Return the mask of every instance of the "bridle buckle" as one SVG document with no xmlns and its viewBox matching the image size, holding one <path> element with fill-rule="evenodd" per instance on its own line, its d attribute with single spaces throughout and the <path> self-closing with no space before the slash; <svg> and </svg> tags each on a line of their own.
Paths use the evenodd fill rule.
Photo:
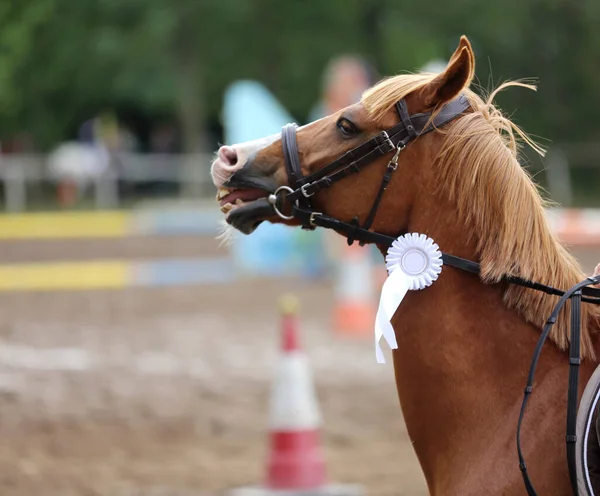
<svg viewBox="0 0 600 496">
<path fill-rule="evenodd" d="M 315 223 L 315 217 L 323 215 L 321 212 L 311 212 L 310 215 L 309 219 L 309 223 L 311 227 L 316 228 L 317 226 Z"/>
<path fill-rule="evenodd" d="M 307 193 L 306 188 L 310 186 L 313 183 L 304 183 L 300 188 L 300 190 L 302 194 L 305 198 L 308 198 L 314 195 L 314 191 L 313 193 Z"/>
<path fill-rule="evenodd" d="M 377 147 L 383 155 L 384 154 L 388 153 L 395 149 L 396 147 L 392 141 L 391 140 L 387 132 L 388 131 L 382 131 L 381 136 L 383 139 L 377 146 Z"/>
</svg>

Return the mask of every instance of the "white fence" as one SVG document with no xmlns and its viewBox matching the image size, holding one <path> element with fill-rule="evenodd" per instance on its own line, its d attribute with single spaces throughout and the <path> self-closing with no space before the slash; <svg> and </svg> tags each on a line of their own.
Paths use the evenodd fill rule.
<svg viewBox="0 0 600 496">
<path fill-rule="evenodd" d="M 178 186 L 179 196 L 197 199 L 213 198 L 215 193 L 210 176 L 210 164 L 213 158 L 211 154 L 191 155 L 123 154 L 119 154 L 113 161 L 110 169 L 83 185 L 87 197 L 92 197 L 97 209 L 118 208 L 122 201 L 118 185 L 122 182 L 138 185 L 157 183 L 169 183 Z M 44 155 L 15 155 L 0 156 L 0 181 L 3 188 L 4 210 L 11 212 L 26 211 L 30 203 L 30 188 L 44 185 L 51 188 L 58 183 L 48 168 L 48 157 Z"/>
<path fill-rule="evenodd" d="M 91 198 L 97 209 L 109 209 L 118 208 L 124 200 L 118 186 L 122 182 L 138 185 L 154 183 L 169 183 L 176 186 L 177 196 L 199 200 L 212 198 L 215 192 L 210 177 L 210 164 L 213 158 L 212 154 L 190 155 L 119 154 L 113 162 L 114 167 L 85 186 L 85 196 Z M 4 211 L 15 212 L 27 210 L 31 202 L 31 188 L 40 186 L 51 187 L 56 182 L 49 172 L 46 155 L 6 155 L 0 157 L 0 181 L 3 187 Z M 566 208 L 572 205 L 574 196 L 571 178 L 574 168 L 594 168 L 600 171 L 600 145 L 578 145 L 554 146 L 549 152 L 544 162 L 544 171 L 534 170 L 537 179 L 544 182 L 552 198 Z M 599 178 L 597 182 L 598 196 L 600 196 L 600 174 L 596 174 Z"/>
</svg>

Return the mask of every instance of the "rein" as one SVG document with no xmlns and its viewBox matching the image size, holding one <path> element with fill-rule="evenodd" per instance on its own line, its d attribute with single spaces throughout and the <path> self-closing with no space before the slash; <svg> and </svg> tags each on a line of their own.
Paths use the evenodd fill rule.
<svg viewBox="0 0 600 496">
<path fill-rule="evenodd" d="M 404 99 L 397 102 L 396 109 L 400 118 L 400 123 L 376 135 L 318 171 L 306 176 L 302 175 L 296 137 L 297 124 L 288 124 L 282 128 L 282 145 L 289 186 L 281 186 L 267 198 L 277 215 L 286 220 L 297 219 L 305 230 L 313 230 L 317 227 L 332 229 L 346 237 L 349 245 L 356 241 L 363 245 L 370 242 L 388 248 L 396 238 L 370 230 L 381 201 L 397 165 L 400 153 L 414 139 L 448 123 L 462 115 L 470 106 L 466 97 L 462 95 L 448 103 L 432 118 L 432 112 L 409 115 Z M 588 287 L 600 283 L 600 276 L 587 278 L 566 291 L 515 276 L 505 276 L 500 282 L 515 284 L 556 296 L 560 298 L 544 327 L 533 354 L 518 420 L 516 439 L 519 464 L 525 487 L 529 496 L 538 496 L 529 477 L 520 442 L 521 427 L 527 403 L 532 392 L 535 372 L 543 346 L 560 312 L 568 300 L 571 300 L 571 325 L 566 433 L 567 459 L 570 479 L 574 494 L 578 494 L 576 474 L 576 419 L 578 400 L 578 375 L 580 362 L 581 302 L 600 305 L 600 289 Z M 392 157 L 389 161 L 378 191 L 365 222 L 361 227 L 357 216 L 349 223 L 336 219 L 313 209 L 311 199 L 313 195 L 352 174 L 360 172 L 365 166 L 392 152 Z M 442 252 L 442 263 L 478 276 L 481 271 L 480 264 Z M 280 193 L 285 193 L 284 200 L 291 204 L 291 213 L 287 216 L 279 207 Z"/>
</svg>

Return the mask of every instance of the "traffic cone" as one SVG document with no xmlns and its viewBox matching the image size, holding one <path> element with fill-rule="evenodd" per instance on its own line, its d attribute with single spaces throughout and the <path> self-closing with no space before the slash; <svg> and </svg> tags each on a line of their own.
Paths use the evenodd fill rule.
<svg viewBox="0 0 600 496">
<path fill-rule="evenodd" d="M 294 298 L 287 296 L 280 301 L 282 317 L 281 356 L 277 369 L 271 397 L 269 425 L 270 429 L 270 451 L 267 468 L 266 487 L 273 489 L 313 489 L 323 486 L 326 481 L 325 463 L 320 445 L 319 430 L 321 419 L 308 360 L 300 345 L 297 318 L 297 304 Z"/>
<path fill-rule="evenodd" d="M 349 246 L 345 244 L 341 254 L 341 259 L 337 269 L 335 293 L 335 303 L 333 313 L 333 328 L 338 334 L 371 337 L 376 315 L 376 305 L 374 288 L 377 283 L 373 269 L 369 249 L 356 244 Z"/>
<path fill-rule="evenodd" d="M 320 431 L 322 420 L 308 359 L 301 347 L 298 330 L 297 311 L 297 300 L 292 296 L 285 296 L 280 300 L 281 322 L 281 354 L 272 388 L 269 412 L 269 449 L 264 486 L 258 487 L 239 488 L 229 492 L 229 496 L 360 496 L 365 493 L 360 485 L 327 484 L 326 466 L 321 446 Z"/>
</svg>

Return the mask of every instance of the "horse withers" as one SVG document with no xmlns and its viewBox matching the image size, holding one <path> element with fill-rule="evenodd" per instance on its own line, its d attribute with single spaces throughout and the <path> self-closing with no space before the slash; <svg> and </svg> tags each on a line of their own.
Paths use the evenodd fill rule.
<svg viewBox="0 0 600 496">
<path fill-rule="evenodd" d="M 391 320 L 398 346 L 393 352 L 396 385 L 406 426 L 432 495 L 525 494 L 544 494 L 592 494 L 586 484 L 585 452 L 595 441 L 588 426 L 597 392 L 590 379 L 598 363 L 600 319 L 600 291 L 588 288 L 597 280 L 586 279 L 579 265 L 548 228 L 543 202 L 531 177 L 519 164 L 517 143 L 522 140 L 540 154 L 544 151 L 492 103 L 497 92 L 508 87 L 533 87 L 517 82 L 504 83 L 484 99 L 470 89 L 475 65 L 473 50 L 464 36 L 441 74 L 408 74 L 387 78 L 365 92 L 360 102 L 303 127 L 287 126 L 278 134 L 256 141 L 220 147 L 211 170 L 218 200 L 230 226 L 248 235 L 264 220 L 312 229 L 321 227 L 333 229 L 351 241 L 376 244 L 384 255 L 393 239 L 407 233 L 421 233 L 433 239 L 444 253 L 444 267 L 434 284 L 422 291 L 409 291 Z M 575 387 L 573 402 L 580 398 L 586 385 L 588 406 L 579 412 L 577 439 L 578 481 L 574 481 L 565 457 L 566 390 Z M 547 334 L 553 345 L 547 345 L 527 376 L 532 355 Z M 581 301 L 576 320 L 576 341 L 571 338 L 569 309 Z M 520 425 L 519 421 L 526 383 L 527 410 Z M 515 434 L 518 424 L 522 433 L 517 462 Z M 579 383 L 568 376 L 575 366 Z"/>
</svg>

